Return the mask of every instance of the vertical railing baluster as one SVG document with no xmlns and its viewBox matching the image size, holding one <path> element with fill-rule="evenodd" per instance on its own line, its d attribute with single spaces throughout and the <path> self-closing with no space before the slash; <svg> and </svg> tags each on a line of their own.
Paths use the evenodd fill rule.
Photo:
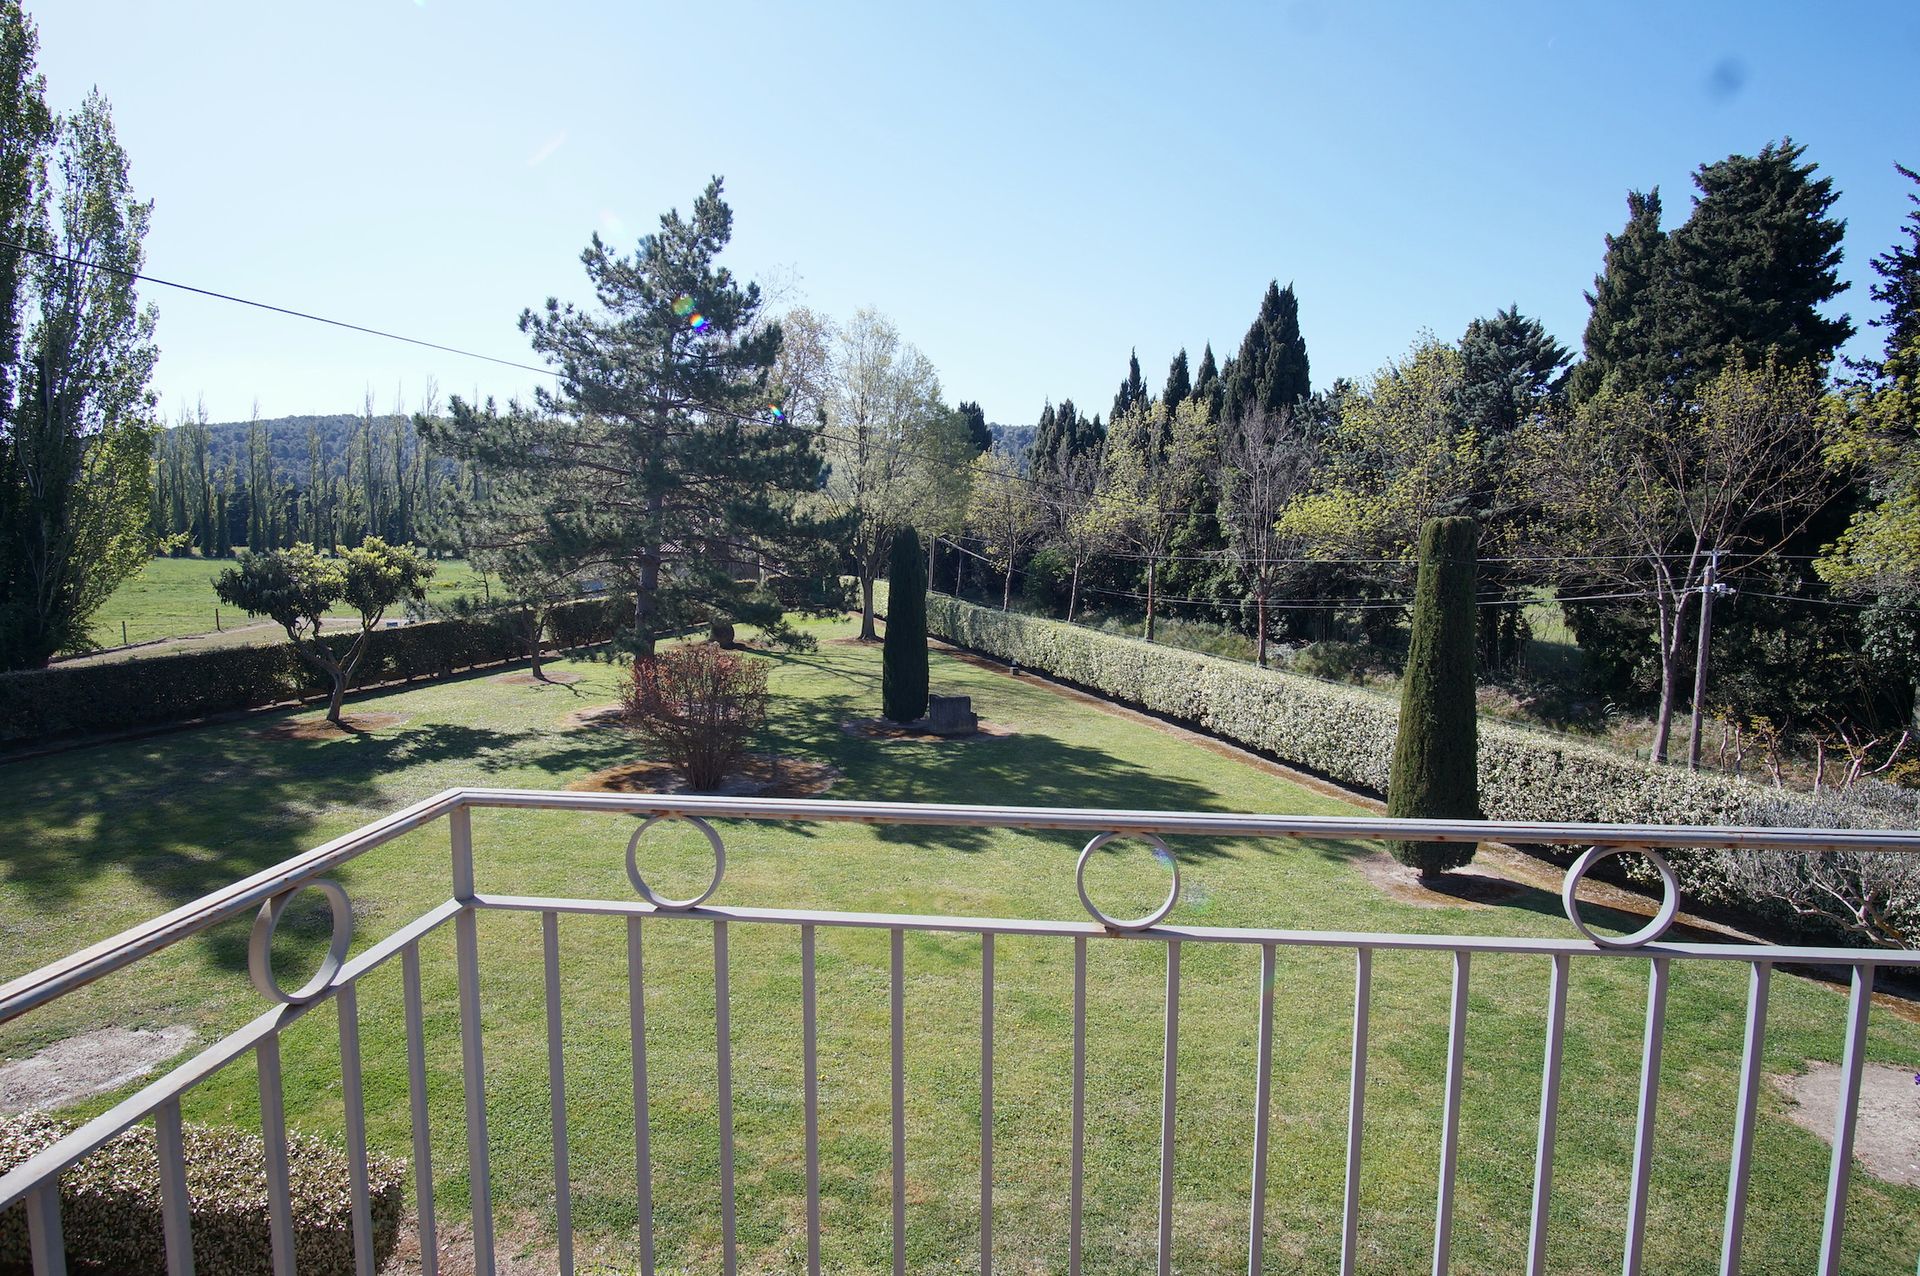
<svg viewBox="0 0 1920 1276">
<path fill-rule="evenodd" d="M 422 1276 L 438 1276 L 438 1257 L 431 1150 L 420 962 L 417 940 L 402 948 L 402 975 L 405 1015 L 415 1183 L 417 1200 L 416 1221 Z"/>
<path fill-rule="evenodd" d="M 336 997 L 345 1133 L 347 1146 L 351 1225 L 356 1276 L 374 1276 L 374 1246 L 367 1167 L 367 1145 L 356 987 L 351 983 L 340 985 Z"/>
<path fill-rule="evenodd" d="M 1077 935 L 1074 940 L 1072 1104 L 1071 1109 L 1070 1199 L 1069 1276 L 1081 1276 L 1081 1256 L 1083 1199 L 1086 1038 L 1086 938 Z"/>
<path fill-rule="evenodd" d="M 155 1112 L 156 1159 L 159 1182 L 164 1250 L 168 1276 L 192 1276 L 191 1203 L 185 1175 L 184 1137 L 179 1102 L 175 1099 L 162 1104 Z"/>
<path fill-rule="evenodd" d="M 560 985 L 558 913 L 545 909 L 542 918 L 551 1131 L 554 1165 L 556 1242 L 562 1276 L 571 1276 L 574 1264 L 571 1203 L 570 1166 L 564 1067 L 563 1016 Z"/>
<path fill-rule="evenodd" d="M 1449 1269 L 1454 1183 L 1457 1168 L 1459 1112 L 1463 1068 L 1470 965 L 1470 951 L 1456 950 L 1453 957 L 1453 977 L 1438 1183 L 1433 1268 L 1434 1276 L 1445 1276 Z"/>
<path fill-rule="evenodd" d="M 1570 973 L 1570 956 L 1563 953 L 1553 955 L 1541 1091 L 1541 1099 L 1530 1223 L 1527 1276 L 1545 1276 L 1547 1226 L 1550 1202 L 1564 1036 L 1568 977 Z"/>
<path fill-rule="evenodd" d="M 737 1268 L 734 1167 L 734 1145 L 728 939 L 728 923 L 717 920 L 714 924 L 714 948 L 718 1118 L 720 1138 L 720 1176 L 723 1270 L 726 1276 L 733 1276 Z"/>
<path fill-rule="evenodd" d="M 1853 1147 L 1874 977 L 1874 966 L 1863 963 L 1853 966 L 1841 1071 L 1842 1087 L 1836 1106 L 1833 1145 L 1825 1216 L 1820 1247 L 1820 1271 L 1823 1276 L 1835 1276 L 1839 1274 L 1849 1176 L 1852 1170 Z"/>
<path fill-rule="evenodd" d="M 25 1203 L 32 1276 L 65 1276 L 67 1269 L 61 1224 L 59 1179 L 55 1177 L 26 1194 Z"/>
<path fill-rule="evenodd" d="M 1651 960 L 1646 1031 L 1643 1046 L 1642 1080 L 1636 1123 L 1623 1276 L 1637 1276 L 1641 1270 L 1648 1207 L 1647 1202 L 1653 1149 L 1665 1006 L 1668 991 L 1670 958 L 1656 957 Z"/>
<path fill-rule="evenodd" d="M 478 952 L 470 810 L 462 805 L 450 813 L 454 898 L 466 904 L 454 917 L 458 982 L 467 1147 L 474 1276 L 495 1276 L 495 1240 L 491 1201 L 490 1166 Z"/>
<path fill-rule="evenodd" d="M 1720 1269 L 1723 1276 L 1734 1276 L 1738 1273 L 1753 1143 L 1757 1100 L 1764 1067 L 1763 1051 L 1771 962 L 1753 962 L 1750 968 L 1748 1010 L 1743 1045 L 1742 1061 Z"/>
<path fill-rule="evenodd" d="M 982 936 L 981 1087 L 980 1228 L 980 1269 L 983 1276 L 990 1276 L 992 1268 L 992 1220 L 994 981 L 995 935 L 988 933 Z"/>
<path fill-rule="evenodd" d="M 1256 1070 L 1256 1101 L 1250 1211 L 1248 1276 L 1259 1276 L 1262 1267 L 1269 1121 L 1276 948 L 1270 943 L 1261 945 L 1260 980 L 1260 1002 Z"/>
<path fill-rule="evenodd" d="M 905 1200 L 904 1067 L 903 1002 L 903 931 L 896 926 L 890 930 L 890 1026 L 892 1172 L 892 1263 L 895 1276 L 906 1276 Z"/>
<path fill-rule="evenodd" d="M 810 1276 L 820 1276 L 820 1224 L 817 1037 L 817 999 L 815 961 L 815 927 L 809 923 L 801 927 L 803 1013 L 803 1047 L 807 1237 L 807 1270 Z"/>
<path fill-rule="evenodd" d="M 1158 1229 L 1158 1276 L 1172 1276 L 1172 1236 L 1173 1174 L 1179 996 L 1180 944 L 1178 940 L 1168 940 L 1165 1012 Z"/>
<path fill-rule="evenodd" d="M 1357 1233 L 1359 1202 L 1359 1181 L 1364 1123 L 1364 1104 L 1369 1017 L 1372 949 L 1365 947 L 1356 948 L 1355 1001 L 1352 1040 L 1352 1054 L 1342 1220 L 1341 1276 L 1353 1276 L 1357 1261 Z"/>
<path fill-rule="evenodd" d="M 269 1232 L 274 1276 L 294 1276 L 295 1266 L 287 1137 L 284 1112 L 282 1069 L 278 1031 L 266 1033 L 255 1049 L 264 1158 Z"/>
<path fill-rule="evenodd" d="M 632 1079 L 638 1228 L 640 1236 L 642 1276 L 654 1276 L 654 1253 L 649 1104 L 645 1015 L 642 918 L 631 916 L 627 927 L 630 1036 L 632 1044 Z"/>
</svg>

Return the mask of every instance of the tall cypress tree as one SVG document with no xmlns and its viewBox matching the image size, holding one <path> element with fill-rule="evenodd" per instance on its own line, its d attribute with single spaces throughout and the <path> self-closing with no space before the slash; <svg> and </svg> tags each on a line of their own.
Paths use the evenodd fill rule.
<svg viewBox="0 0 1920 1276">
<path fill-rule="evenodd" d="M 1192 389 L 1187 352 L 1183 346 L 1171 361 L 1162 397 L 1170 410 L 1191 396 Z"/>
<path fill-rule="evenodd" d="M 976 453 L 984 453 L 992 447 L 993 436 L 983 411 L 978 402 L 961 402 L 956 410 L 965 423 L 972 444 Z"/>
<path fill-rule="evenodd" d="M 1136 405 L 1144 408 L 1150 400 L 1142 378 L 1136 349 L 1130 355 L 1128 376 L 1123 381 L 1115 398 L 1112 417 L 1117 419 Z"/>
<path fill-rule="evenodd" d="M 1889 376 L 1898 371 L 1910 376 L 1920 372 L 1920 367 L 1900 366 L 1920 352 L 1920 193 L 1908 192 L 1908 198 L 1914 205 L 1899 232 L 1905 239 L 1874 258 L 1871 264 L 1880 281 L 1871 287 L 1871 297 L 1886 308 L 1884 316 L 1870 321 L 1885 330 L 1884 356 L 1873 370 Z M 1896 171 L 1920 187 L 1920 174 L 1896 163 Z"/>
<path fill-rule="evenodd" d="M 1298 302 L 1291 283 L 1283 289 L 1272 280 L 1225 381 L 1225 417 L 1235 420 L 1247 410 L 1287 410 L 1310 393 L 1310 367 L 1306 345 L 1299 326 Z"/>
<path fill-rule="evenodd" d="M 1586 299 L 1591 309 L 1583 340 L 1585 358 L 1572 372 L 1569 390 L 1575 401 L 1584 401 L 1604 389 L 1645 388 L 1657 382 L 1661 373 L 1658 313 L 1666 298 L 1667 240 L 1661 226 L 1661 198 L 1657 187 L 1648 192 L 1630 191 L 1627 197 L 1628 219 L 1619 235 L 1607 235 L 1603 267 Z"/>
<path fill-rule="evenodd" d="M 926 618 L 926 565 L 917 531 L 905 527 L 895 534 L 891 550 L 886 631 L 884 638 L 882 692 L 884 717 L 897 723 L 913 722 L 927 714 L 929 679 Z"/>
<path fill-rule="evenodd" d="M 1212 416 L 1217 420 L 1221 416 L 1224 390 L 1210 342 L 1205 347 L 1193 384 L 1192 398 L 1207 401 Z"/>
<path fill-rule="evenodd" d="M 1430 519 L 1422 529 L 1410 640 L 1388 794 L 1388 817 L 1415 819 L 1474 819 L 1480 816 L 1477 782 L 1477 713 L 1474 671 L 1477 526 L 1470 517 Z M 1469 863 L 1476 848 L 1475 842 L 1394 842 L 1394 856 L 1426 878 Z"/>
</svg>

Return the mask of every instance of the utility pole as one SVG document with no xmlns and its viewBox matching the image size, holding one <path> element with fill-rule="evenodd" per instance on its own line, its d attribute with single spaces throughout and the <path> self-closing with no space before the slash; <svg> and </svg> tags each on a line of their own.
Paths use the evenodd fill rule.
<svg viewBox="0 0 1920 1276">
<path fill-rule="evenodd" d="M 1711 553 L 1703 577 L 1700 621 L 1697 644 L 1695 676 L 1690 721 L 1690 734 L 1688 750 L 1688 766 L 1691 771 L 1699 770 L 1704 703 L 1714 597 L 1720 589 L 1717 570 L 1720 551 L 1716 548 Z"/>
</svg>

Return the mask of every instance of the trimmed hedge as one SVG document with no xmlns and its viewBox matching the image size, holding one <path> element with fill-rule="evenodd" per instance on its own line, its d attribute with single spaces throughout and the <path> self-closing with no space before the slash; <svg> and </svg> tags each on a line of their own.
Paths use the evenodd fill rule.
<svg viewBox="0 0 1920 1276">
<path fill-rule="evenodd" d="M 61 1177 L 62 1231 L 70 1270 L 145 1276 L 166 1273 L 154 1132 L 145 1123 L 112 1140 Z M 183 1138 L 195 1271 L 203 1276 L 269 1276 L 272 1271 L 263 1140 L 242 1131 L 185 1125 Z M 350 1276 L 354 1269 L 347 1154 L 335 1144 L 311 1136 L 289 1135 L 288 1144 L 296 1265 L 302 1274 Z M 370 1156 L 368 1169 L 376 1269 L 395 1247 L 403 1208 L 406 1162 Z M 42 1114 L 0 1119 L 0 1173 L 13 1168 L 71 1131 L 72 1126 Z M 0 1276 L 31 1271 L 24 1203 L 0 1212 Z"/>
<path fill-rule="evenodd" d="M 1052 621 L 979 607 L 942 595 L 929 595 L 928 631 L 958 644 L 1207 731 L 1360 790 L 1382 795 L 1388 787 L 1398 710 L 1391 697 Z M 1702 825 L 1914 827 L 1913 813 L 1776 790 L 1739 779 L 1652 765 L 1600 746 L 1484 718 L 1479 722 L 1478 774 L 1481 809 L 1490 820 Z M 1777 909 L 1736 897 L 1712 853 L 1694 852 L 1669 856 L 1688 894 L 1697 900 L 1777 917 Z"/>
<path fill-rule="evenodd" d="M 327 694 L 331 683 L 285 641 L 0 674 L 0 745 L 153 726 Z M 373 632 L 355 679 L 355 687 L 442 676 L 461 669 L 522 659 L 525 646 L 509 619 L 477 618 L 431 621 Z M 610 638 L 622 614 L 616 599 L 593 598 L 563 603 L 552 609 L 549 630 L 560 647 L 580 646 Z M 341 654 L 351 645 L 352 634 L 330 636 L 327 640 Z"/>
</svg>

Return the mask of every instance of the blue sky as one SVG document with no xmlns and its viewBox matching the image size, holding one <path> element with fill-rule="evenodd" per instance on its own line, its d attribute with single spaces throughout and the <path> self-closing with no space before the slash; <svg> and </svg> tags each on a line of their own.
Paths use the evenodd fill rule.
<svg viewBox="0 0 1920 1276">
<path fill-rule="evenodd" d="M 1909 73 L 1920 50 L 1920 4 L 1293 4 L 1251 6 L 531 3 L 341 0 L 326 4 L 30 0 L 54 106 L 69 108 L 95 83 L 111 98 L 139 189 L 157 201 L 148 264 L 153 274 L 532 363 L 515 321 L 523 306 L 587 296 L 577 257 L 592 230 L 627 244 L 721 173 L 737 218 L 731 265 L 835 316 L 876 305 L 936 362 L 950 398 L 977 398 L 994 421 L 1031 422 L 1048 397 L 1106 412 L 1132 346 L 1156 389 L 1176 347 L 1235 349 L 1270 278 L 1295 282 L 1316 385 L 1376 368 L 1426 328 L 1452 338 L 1474 317 L 1514 302 L 1577 349 L 1589 284 L 1630 187 L 1661 186 L 1672 223 L 1684 218 L 1693 167 L 1790 133 L 1838 184 L 1849 228 L 1843 306 L 1866 328 L 1868 260 L 1889 245 L 1908 206 L 1893 162 L 1920 166 Z M 152 288 L 161 310 L 158 388 L 168 417 L 201 394 L 214 418 L 357 410 L 365 393 L 413 404 L 430 376 L 444 393 L 523 394 L 532 376 Z"/>
</svg>

